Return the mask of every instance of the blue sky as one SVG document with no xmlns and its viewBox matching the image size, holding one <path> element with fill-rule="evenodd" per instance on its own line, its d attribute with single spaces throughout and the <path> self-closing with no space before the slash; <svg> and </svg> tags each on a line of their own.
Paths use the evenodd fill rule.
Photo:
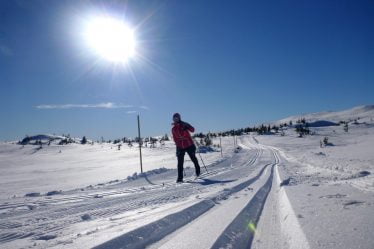
<svg viewBox="0 0 374 249">
<path fill-rule="evenodd" d="M 136 135 L 136 116 L 133 112 L 141 112 L 143 135 L 163 134 L 170 131 L 172 114 L 177 111 L 200 132 L 215 131 L 250 126 L 296 114 L 328 110 L 339 110 L 359 105 L 374 104 L 374 1 L 362 1 L 327 0 L 319 1 L 206 1 L 200 0 L 180 1 L 60 1 L 24 0 L 10 1 L 0 1 L 0 111 L 1 119 L 0 140 L 11 140 L 38 133 L 69 133 L 74 136 L 102 137 L 110 139 Z M 82 23 L 87 17 L 102 13 L 117 17 L 136 27 L 137 49 L 141 56 L 130 61 L 126 67 L 114 65 L 99 58 L 89 50 L 82 40 Z"/>
</svg>

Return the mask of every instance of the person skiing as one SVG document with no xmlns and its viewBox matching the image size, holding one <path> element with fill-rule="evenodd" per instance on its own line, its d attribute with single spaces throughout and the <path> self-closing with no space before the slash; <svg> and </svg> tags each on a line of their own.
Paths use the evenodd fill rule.
<svg viewBox="0 0 374 249">
<path fill-rule="evenodd" d="M 176 152 L 178 163 L 178 174 L 177 183 L 183 182 L 183 170 L 184 158 L 186 151 L 189 156 L 194 164 L 196 176 L 200 176 L 200 167 L 197 159 L 195 154 L 196 152 L 196 147 L 191 137 L 190 132 L 194 132 L 196 130 L 190 124 L 182 121 L 180 113 L 175 113 L 173 116 L 173 126 L 172 131 L 173 139 L 176 145 Z"/>
</svg>

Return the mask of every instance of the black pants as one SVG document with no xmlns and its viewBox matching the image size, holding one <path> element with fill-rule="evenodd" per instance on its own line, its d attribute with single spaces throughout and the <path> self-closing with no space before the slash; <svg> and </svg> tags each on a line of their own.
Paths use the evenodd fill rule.
<svg viewBox="0 0 374 249">
<path fill-rule="evenodd" d="M 190 146 L 190 147 L 183 149 L 177 147 L 177 151 L 178 167 L 178 180 L 182 180 L 183 178 L 183 170 L 184 158 L 186 151 L 189 156 L 192 162 L 194 163 L 196 175 L 200 175 L 200 167 L 197 159 L 195 154 L 196 152 L 196 146 L 194 145 Z"/>
</svg>

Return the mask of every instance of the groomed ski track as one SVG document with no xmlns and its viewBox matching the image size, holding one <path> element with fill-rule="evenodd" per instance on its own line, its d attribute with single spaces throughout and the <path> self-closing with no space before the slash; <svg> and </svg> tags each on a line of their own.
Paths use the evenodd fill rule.
<svg viewBox="0 0 374 249">
<path fill-rule="evenodd" d="M 237 156 L 241 157 L 248 156 L 247 152 L 255 151 L 245 164 L 239 165 L 231 162 L 230 171 L 212 173 L 203 180 L 208 181 L 213 181 L 217 179 L 228 179 L 232 176 L 246 175 L 230 186 L 219 192 L 209 195 L 202 200 L 186 208 L 124 234 L 120 236 L 95 247 L 95 249 L 114 248 L 218 248 L 251 248 L 255 236 L 260 239 L 261 235 L 256 235 L 256 227 L 273 184 L 278 185 L 280 180 L 277 167 L 280 162 L 280 157 L 275 149 L 267 146 L 259 145 L 256 139 L 252 137 L 242 137 L 239 144 L 244 150 Z M 287 242 L 287 240 L 293 241 L 292 230 L 289 234 L 278 234 L 278 239 L 282 239 L 287 247 L 294 248 L 301 246 L 308 248 L 306 240 L 295 246 Z M 283 201 L 288 201 L 283 193 Z M 287 202 L 287 208 L 292 207 Z M 303 235 L 300 228 L 299 235 Z"/>
</svg>

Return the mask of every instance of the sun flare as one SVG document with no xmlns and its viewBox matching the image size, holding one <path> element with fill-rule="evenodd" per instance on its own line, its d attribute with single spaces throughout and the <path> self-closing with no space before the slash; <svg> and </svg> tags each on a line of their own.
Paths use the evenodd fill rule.
<svg viewBox="0 0 374 249">
<path fill-rule="evenodd" d="M 112 18 L 106 17 L 98 17 L 93 19 L 87 24 L 85 36 L 86 40 L 90 47 L 96 53 L 100 56 L 110 61 L 118 63 L 125 62 L 135 55 L 136 40 L 134 35 L 134 31 L 130 27 L 120 20 Z"/>
</svg>

